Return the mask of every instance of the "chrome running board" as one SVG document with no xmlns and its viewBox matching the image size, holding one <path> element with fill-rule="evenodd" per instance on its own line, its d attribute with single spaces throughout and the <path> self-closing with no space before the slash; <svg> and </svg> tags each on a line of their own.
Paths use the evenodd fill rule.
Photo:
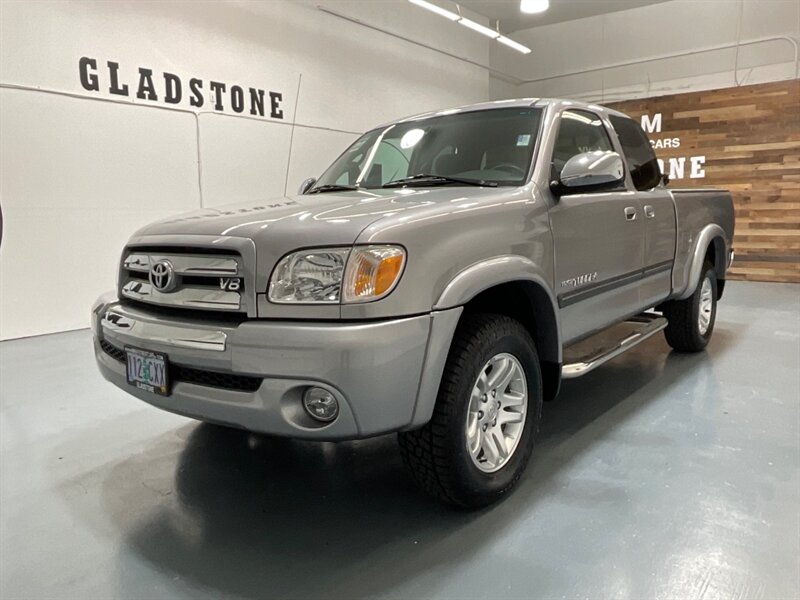
<svg viewBox="0 0 800 600">
<path fill-rule="evenodd" d="M 667 325 L 667 319 L 659 315 L 648 313 L 643 313 L 610 327 L 584 340 L 579 341 L 564 349 L 564 363 L 562 367 L 562 378 L 567 379 L 580 377 L 619 355 L 633 348 L 653 335 L 664 329 Z"/>
</svg>

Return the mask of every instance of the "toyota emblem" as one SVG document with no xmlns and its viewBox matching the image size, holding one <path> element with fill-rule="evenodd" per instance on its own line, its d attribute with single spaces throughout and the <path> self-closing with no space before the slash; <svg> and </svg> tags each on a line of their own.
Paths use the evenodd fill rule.
<svg viewBox="0 0 800 600">
<path fill-rule="evenodd" d="M 149 273 L 149 281 L 155 289 L 161 292 L 168 292 L 174 289 L 176 280 L 173 266 L 169 260 L 164 259 L 156 262 L 151 266 Z"/>
</svg>

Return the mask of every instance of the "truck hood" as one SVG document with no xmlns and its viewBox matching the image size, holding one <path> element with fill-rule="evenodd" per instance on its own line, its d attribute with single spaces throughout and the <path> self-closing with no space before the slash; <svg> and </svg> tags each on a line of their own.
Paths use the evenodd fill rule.
<svg viewBox="0 0 800 600">
<path fill-rule="evenodd" d="M 360 239 L 381 240 L 375 243 L 397 243 L 408 246 L 421 222 L 430 227 L 446 221 L 451 212 L 478 217 L 482 214 L 474 211 L 482 206 L 495 207 L 507 202 L 516 205 L 526 197 L 530 199 L 530 190 L 525 188 L 490 188 L 447 186 L 441 187 L 367 190 L 291 196 L 200 210 L 159 221 L 140 229 L 131 241 L 137 245 L 178 245 L 231 247 L 228 242 L 239 248 L 241 239 L 252 243 L 255 254 L 250 268 L 256 293 L 261 297 L 267 289 L 270 275 L 280 258 L 302 248 L 350 246 Z M 340 318 L 340 306 L 295 306 L 272 304 L 258 299 L 258 314 L 263 317 L 282 318 Z M 451 243 L 462 243 L 464 238 L 455 235 Z M 441 233 L 446 237 L 453 233 L 446 228 Z M 507 230 L 503 225 L 499 238 Z"/>
<path fill-rule="evenodd" d="M 268 246 L 273 250 L 287 252 L 299 247 L 341 245 L 351 245 L 366 227 L 380 219 L 405 212 L 468 198 L 474 200 L 498 194 L 496 188 L 469 188 L 455 187 L 412 188 L 385 190 L 370 190 L 289 196 L 198 210 L 155 222 L 139 229 L 133 237 L 156 235 L 199 235 L 244 237 L 254 241 L 259 252 Z"/>
</svg>

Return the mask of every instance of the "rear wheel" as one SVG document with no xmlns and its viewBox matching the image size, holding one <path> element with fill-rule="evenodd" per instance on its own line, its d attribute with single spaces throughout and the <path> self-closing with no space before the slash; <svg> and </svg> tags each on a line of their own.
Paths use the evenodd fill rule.
<svg viewBox="0 0 800 600">
<path fill-rule="evenodd" d="M 684 300 L 668 302 L 664 308 L 664 315 L 668 320 L 668 325 L 665 331 L 665 337 L 670 346 L 680 352 L 697 352 L 703 350 L 707 345 L 713 332 L 716 314 L 718 290 L 714 266 L 709 262 L 705 262 L 699 283 L 692 296 Z"/>
<path fill-rule="evenodd" d="M 428 493 L 451 504 L 472 508 L 481 507 L 496 501 L 512 489 L 526 468 L 540 422 L 542 402 L 542 379 L 535 347 L 529 333 L 519 322 L 502 315 L 480 314 L 465 316 L 457 331 L 448 357 L 432 419 L 426 426 L 418 430 L 398 434 L 402 455 L 414 478 Z"/>
</svg>

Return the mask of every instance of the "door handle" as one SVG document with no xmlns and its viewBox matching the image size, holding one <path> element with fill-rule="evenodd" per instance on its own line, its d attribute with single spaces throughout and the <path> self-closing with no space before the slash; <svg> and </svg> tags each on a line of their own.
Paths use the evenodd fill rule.
<svg viewBox="0 0 800 600">
<path fill-rule="evenodd" d="M 644 208 L 644 213 L 647 218 L 654 218 L 655 216 L 655 211 L 653 206 L 649 205 L 645 205 Z"/>
<path fill-rule="evenodd" d="M 631 206 L 624 208 L 624 212 L 626 220 L 631 221 L 635 220 L 636 218 L 636 212 L 637 212 L 635 207 L 629 207 Z"/>
</svg>

